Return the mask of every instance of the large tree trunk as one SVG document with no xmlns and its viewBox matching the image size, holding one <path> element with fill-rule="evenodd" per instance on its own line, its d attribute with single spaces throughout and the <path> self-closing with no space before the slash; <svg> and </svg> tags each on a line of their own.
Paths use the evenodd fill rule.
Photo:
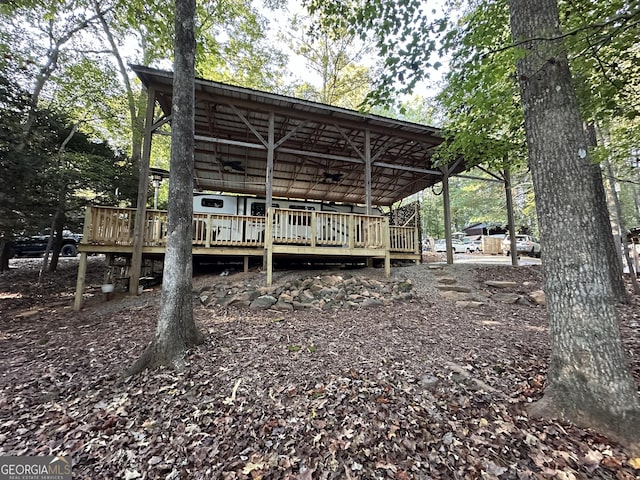
<svg viewBox="0 0 640 480">
<path fill-rule="evenodd" d="M 189 347 L 201 343 L 205 339 L 194 323 L 192 300 L 192 200 L 194 157 L 194 71 L 195 49 L 195 0 L 176 0 L 174 77 L 172 111 L 172 143 L 171 147 L 167 247 L 165 259 L 161 308 L 154 340 L 141 357 L 125 375 L 135 374 L 145 368 L 164 365 L 179 369 L 184 366 L 184 357 Z"/>
<path fill-rule="evenodd" d="M 517 70 L 521 92 L 530 165 L 536 196 L 538 218 L 542 241 L 545 246 L 543 266 L 544 286 L 548 301 L 552 347 L 551 360 L 544 397 L 532 409 L 532 414 L 561 418 L 583 426 L 592 427 L 618 440 L 632 442 L 640 440 L 640 409 L 635 382 L 629 371 L 621 341 L 604 242 L 604 237 L 596 212 L 598 208 L 592 172 L 587 153 L 588 147 L 566 57 L 560 36 L 557 0 L 510 0 L 512 38 L 523 50 L 523 57 L 518 61 Z"/>
</svg>

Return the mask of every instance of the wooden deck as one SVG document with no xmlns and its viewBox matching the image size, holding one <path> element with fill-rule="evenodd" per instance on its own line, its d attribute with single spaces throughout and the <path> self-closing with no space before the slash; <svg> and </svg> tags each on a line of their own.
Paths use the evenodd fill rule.
<svg viewBox="0 0 640 480">
<path fill-rule="evenodd" d="M 412 226 L 390 226 L 388 217 L 382 216 L 272 208 L 267 213 L 266 217 L 234 215 L 206 214 L 193 214 L 193 254 L 204 256 L 244 256 L 246 269 L 249 257 L 264 257 L 267 271 L 267 285 L 272 284 L 273 256 L 290 255 L 307 256 L 314 259 L 326 257 L 347 259 L 351 257 L 384 259 L 386 275 L 390 275 L 390 263 L 391 259 L 420 261 L 420 244 L 417 228 Z M 105 207 L 89 207 L 86 213 L 83 239 L 79 246 L 81 257 L 76 294 L 76 308 L 80 307 L 84 283 L 84 274 L 87 253 L 101 253 L 126 257 L 133 253 L 136 209 Z M 147 210 L 144 225 L 142 256 L 163 256 L 166 245 L 167 211 Z"/>
</svg>

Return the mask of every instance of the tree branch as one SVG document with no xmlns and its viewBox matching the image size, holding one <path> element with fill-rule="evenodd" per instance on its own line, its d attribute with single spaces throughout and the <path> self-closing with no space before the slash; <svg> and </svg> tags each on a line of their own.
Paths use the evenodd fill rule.
<svg viewBox="0 0 640 480">
<path fill-rule="evenodd" d="M 627 21 L 632 19 L 637 16 L 640 16 L 640 10 L 637 10 L 626 14 L 617 15 L 606 21 L 601 23 L 586 25 L 575 29 L 560 35 L 549 37 L 534 37 L 518 41 L 500 48 L 491 50 L 482 56 L 487 56 L 491 54 L 499 53 L 510 49 L 515 48 L 530 42 L 535 42 L 561 40 L 578 34 L 581 32 L 588 30 L 601 30 L 621 20 Z"/>
</svg>

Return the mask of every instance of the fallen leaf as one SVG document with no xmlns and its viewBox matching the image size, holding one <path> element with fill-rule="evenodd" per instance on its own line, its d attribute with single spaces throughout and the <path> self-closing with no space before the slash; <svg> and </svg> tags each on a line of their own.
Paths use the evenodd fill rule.
<svg viewBox="0 0 640 480">
<path fill-rule="evenodd" d="M 125 470 L 124 480 L 134 480 L 141 477 L 142 475 L 136 470 L 130 471 L 132 470 Z"/>
<path fill-rule="evenodd" d="M 257 463 L 249 462 L 245 465 L 245 466 L 242 471 L 243 474 L 247 475 L 254 471 L 255 470 L 262 470 L 264 467 L 266 465 L 262 462 Z"/>
<path fill-rule="evenodd" d="M 622 462 L 616 458 L 614 457 L 604 457 L 601 463 L 603 465 L 609 468 L 616 469 L 621 468 L 622 466 Z"/>
</svg>

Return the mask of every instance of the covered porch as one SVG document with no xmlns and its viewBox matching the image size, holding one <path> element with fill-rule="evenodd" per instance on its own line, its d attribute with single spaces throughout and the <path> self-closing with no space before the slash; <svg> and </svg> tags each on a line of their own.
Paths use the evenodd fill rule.
<svg viewBox="0 0 640 480">
<path fill-rule="evenodd" d="M 265 199 L 264 215 L 254 216 L 240 214 L 218 215 L 194 214 L 193 254 L 198 255 L 238 255 L 246 258 L 263 257 L 269 284 L 272 277 L 273 257 L 279 255 L 358 257 L 383 260 L 387 274 L 393 259 L 419 261 L 421 253 L 420 225 L 418 207 L 408 206 L 409 214 L 395 215 L 398 205 L 417 192 L 465 171 L 464 161 L 459 158 L 449 164 L 435 166 L 432 157 L 434 149 L 445 140 L 436 128 L 201 79 L 196 79 L 195 143 L 194 156 L 194 191 L 252 195 Z M 148 98 L 137 208 L 92 207 L 87 210 L 84 237 L 79 249 L 81 256 L 75 307 L 80 308 L 84 288 L 83 271 L 87 253 L 124 254 L 130 259 L 129 292 L 136 295 L 145 257 L 164 254 L 166 212 L 147 208 L 152 139 L 158 135 L 171 136 L 173 73 L 139 66 L 132 66 L 148 92 Z M 364 214 L 278 209 L 273 200 L 283 198 L 362 206 Z M 227 237 L 218 234 L 220 225 L 227 232 L 236 232 Z M 376 207 L 387 209 L 388 215 L 379 215 Z"/>
</svg>

